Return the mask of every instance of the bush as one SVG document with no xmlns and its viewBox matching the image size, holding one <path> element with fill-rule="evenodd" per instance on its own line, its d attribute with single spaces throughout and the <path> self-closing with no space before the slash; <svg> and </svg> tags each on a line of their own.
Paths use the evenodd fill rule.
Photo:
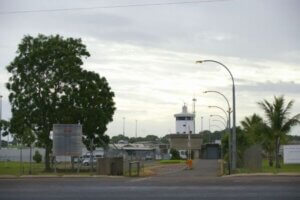
<svg viewBox="0 0 300 200">
<path fill-rule="evenodd" d="M 175 149 L 172 148 L 170 151 L 171 156 L 171 160 L 180 160 L 181 159 L 180 156 L 179 151 Z"/>
<path fill-rule="evenodd" d="M 41 163 L 42 159 L 42 155 L 39 153 L 40 152 L 36 150 L 34 156 L 33 155 L 33 160 L 37 163 Z"/>
</svg>

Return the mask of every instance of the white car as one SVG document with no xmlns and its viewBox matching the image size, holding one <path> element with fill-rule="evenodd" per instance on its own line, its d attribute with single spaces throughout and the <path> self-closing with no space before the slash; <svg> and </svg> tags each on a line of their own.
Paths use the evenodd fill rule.
<svg viewBox="0 0 300 200">
<path fill-rule="evenodd" d="M 90 164 L 90 158 L 88 157 L 86 158 L 84 158 L 82 162 L 83 165 L 85 166 L 89 166 Z M 97 163 L 97 157 L 93 157 L 93 162 L 94 164 Z"/>
</svg>

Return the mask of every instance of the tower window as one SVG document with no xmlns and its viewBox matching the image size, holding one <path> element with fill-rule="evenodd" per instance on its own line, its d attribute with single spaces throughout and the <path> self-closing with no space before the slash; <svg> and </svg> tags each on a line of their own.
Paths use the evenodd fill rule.
<svg viewBox="0 0 300 200">
<path fill-rule="evenodd" d="M 193 117 L 176 117 L 176 120 L 179 121 L 189 120 L 193 120 Z"/>
<path fill-rule="evenodd" d="M 186 120 L 185 117 L 177 117 L 176 120 L 179 121 Z"/>
</svg>

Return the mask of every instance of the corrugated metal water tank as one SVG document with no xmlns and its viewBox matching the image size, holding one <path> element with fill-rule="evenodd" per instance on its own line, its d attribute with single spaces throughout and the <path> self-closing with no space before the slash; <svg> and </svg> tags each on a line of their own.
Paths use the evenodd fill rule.
<svg viewBox="0 0 300 200">
<path fill-rule="evenodd" d="M 82 126 L 79 124 L 54 124 L 53 127 L 53 155 L 56 156 L 81 156 L 83 144 L 82 143 Z"/>
</svg>

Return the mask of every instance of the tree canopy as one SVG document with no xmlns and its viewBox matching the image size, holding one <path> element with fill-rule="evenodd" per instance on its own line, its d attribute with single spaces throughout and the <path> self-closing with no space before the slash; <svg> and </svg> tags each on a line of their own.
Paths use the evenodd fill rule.
<svg viewBox="0 0 300 200">
<path fill-rule="evenodd" d="M 50 169 L 49 155 L 52 148 L 52 141 L 49 136 L 54 123 L 81 123 L 83 126 L 83 131 L 84 137 L 83 142 L 87 145 L 92 138 L 95 145 L 101 145 L 100 140 L 108 142 L 108 137 L 103 135 L 107 128 L 107 124 L 111 121 L 115 110 L 115 106 L 113 99 L 114 95 L 105 78 L 100 76 L 96 73 L 87 71 L 82 69 L 83 59 L 89 57 L 90 55 L 81 39 L 67 38 L 57 35 L 53 36 L 46 36 L 41 34 L 36 37 L 29 36 L 25 36 L 19 46 L 17 51 L 17 55 L 7 68 L 8 71 L 11 75 L 7 84 L 7 88 L 10 92 L 9 99 L 12 106 L 12 112 L 13 130 L 18 130 L 14 134 L 22 134 L 25 132 L 19 129 L 22 126 L 30 127 L 34 126 L 39 144 L 46 148 L 46 155 L 45 159 L 46 169 Z"/>
<path fill-rule="evenodd" d="M 279 152 L 280 144 L 281 144 L 287 139 L 287 135 L 293 126 L 300 123 L 299 118 L 300 120 L 300 114 L 298 114 L 292 117 L 290 117 L 290 112 L 293 106 L 294 102 L 293 100 L 290 101 L 286 104 L 284 96 L 280 96 L 278 97 L 274 96 L 274 100 L 272 104 L 266 100 L 257 103 L 264 112 L 266 117 L 266 123 L 265 121 L 266 127 L 265 132 L 272 136 L 273 140 L 274 141 L 272 141 L 275 147 L 275 157 L 276 167 L 278 168 L 280 167 L 279 158 Z"/>
</svg>

